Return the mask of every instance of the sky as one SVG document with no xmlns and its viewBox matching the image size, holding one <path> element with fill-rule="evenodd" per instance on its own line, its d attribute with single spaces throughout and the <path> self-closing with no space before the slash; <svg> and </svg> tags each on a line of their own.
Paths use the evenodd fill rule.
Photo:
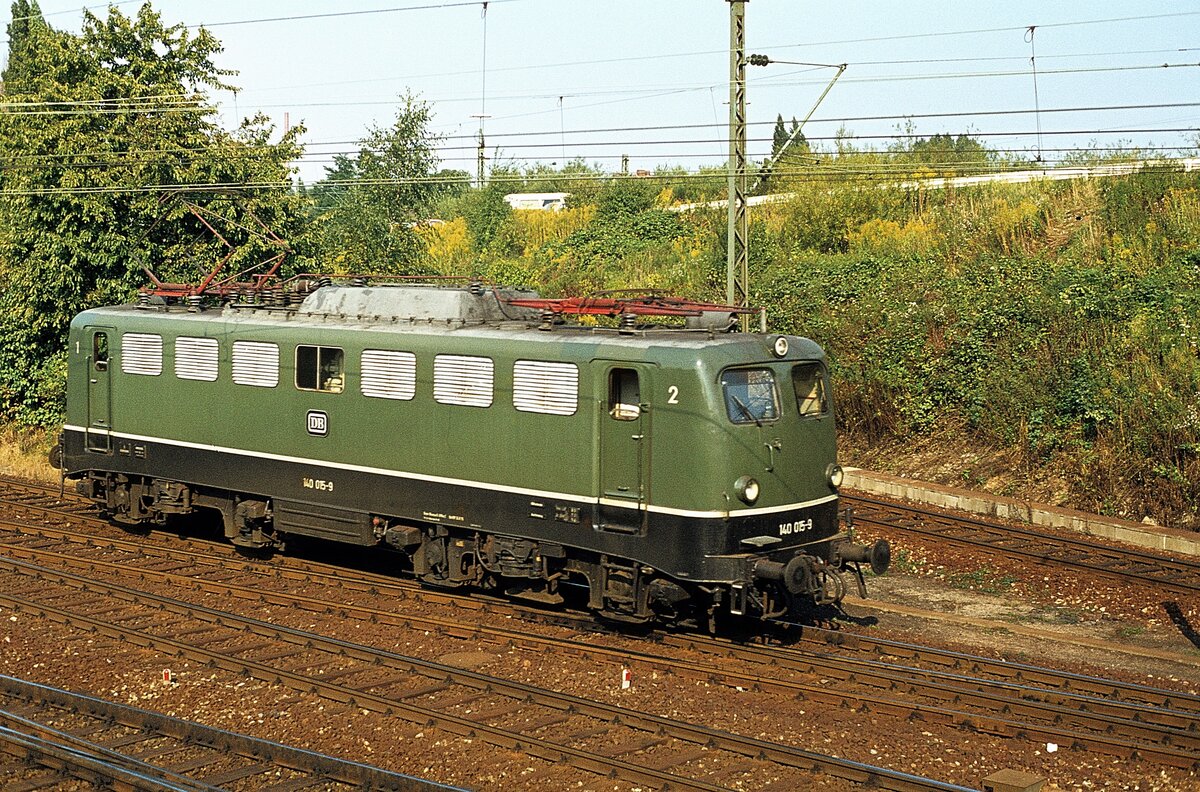
<svg viewBox="0 0 1200 792">
<path fill-rule="evenodd" d="M 216 64 L 236 71 L 237 92 L 212 94 L 226 128 L 259 110 L 272 118 L 279 130 L 302 123 L 307 154 L 296 168 L 308 184 L 320 179 L 334 152 L 351 153 L 372 126 L 388 127 L 406 93 L 430 103 L 443 167 L 475 171 L 477 134 L 482 122 L 489 163 L 558 165 L 579 158 L 608 170 L 617 170 L 626 156 L 630 170 L 721 165 L 727 158 L 730 3 L 725 0 L 342 0 L 161 0 L 152 4 L 169 23 L 208 27 L 225 45 Z M 745 3 L 747 52 L 768 55 L 771 65 L 746 69 L 751 159 L 767 156 L 775 118 L 804 118 L 844 62 L 848 66 L 803 129 L 810 142 L 829 150 L 839 130 L 854 136 L 857 147 L 885 146 L 895 134 L 972 133 L 994 148 L 1054 160 L 1071 148 L 1151 144 L 1179 157 L 1196 144 L 1200 118 L 1200 6 L 1195 1 L 987 2 L 916 0 L 905 2 L 750 0 Z M 63 0 L 40 0 L 42 11 L 53 27 L 78 32 L 83 10 Z M 117 10 L 132 15 L 139 2 L 117 2 Z M 1176 105 L 1150 108 L 1085 109 L 1131 105 Z M 3 3 L 0 25 L 8 26 L 11 7 Z"/>
</svg>

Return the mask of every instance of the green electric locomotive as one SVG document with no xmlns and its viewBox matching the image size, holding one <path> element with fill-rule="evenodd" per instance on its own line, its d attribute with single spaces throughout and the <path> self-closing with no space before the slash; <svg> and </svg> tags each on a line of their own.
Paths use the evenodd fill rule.
<svg viewBox="0 0 1200 792">
<path fill-rule="evenodd" d="M 531 293 L 480 287 L 301 283 L 301 291 L 224 297 L 217 305 L 145 294 L 140 304 L 89 310 L 73 319 L 69 339 L 67 418 L 56 459 L 66 477 L 115 521 L 134 525 L 204 508 L 221 512 L 227 539 L 246 548 L 280 548 L 294 535 L 403 552 L 418 579 L 437 586 L 488 586 L 547 603 L 560 602 L 567 584 L 586 585 L 588 606 L 606 618 L 629 621 L 689 619 L 708 625 L 726 615 L 784 619 L 797 605 L 840 601 L 848 570 L 863 589 L 862 562 L 881 574 L 887 566 L 887 545 L 857 546 L 840 526 L 834 419 L 823 352 L 813 341 L 793 336 L 732 332 L 729 312 L 655 297 L 600 301 L 547 301 Z M 615 327 L 564 320 L 601 304 L 621 319 Z M 645 312 L 690 315 L 684 328 L 638 324 Z"/>
</svg>

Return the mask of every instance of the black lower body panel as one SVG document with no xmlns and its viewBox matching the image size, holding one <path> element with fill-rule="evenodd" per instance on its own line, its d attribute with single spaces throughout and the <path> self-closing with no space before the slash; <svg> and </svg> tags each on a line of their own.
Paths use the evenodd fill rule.
<svg viewBox="0 0 1200 792">
<path fill-rule="evenodd" d="M 729 582 L 741 579 L 749 557 L 786 557 L 800 549 L 825 558 L 830 540 L 837 532 L 837 499 L 746 517 L 678 514 L 652 510 L 646 516 L 632 503 L 626 507 L 605 502 L 603 523 L 597 501 L 502 489 L 485 483 L 474 485 L 448 480 L 239 451 L 233 452 L 142 438 L 127 440 L 114 433 L 109 454 L 85 450 L 83 431 L 64 431 L 63 467 L 69 477 L 78 477 L 94 471 L 160 479 L 271 500 L 277 532 L 316 536 L 363 546 L 376 542 L 371 520 L 375 515 L 415 524 L 438 525 L 467 536 L 475 532 L 521 537 L 646 564 L 687 582 Z M 742 540 L 770 538 L 758 546 Z"/>
</svg>

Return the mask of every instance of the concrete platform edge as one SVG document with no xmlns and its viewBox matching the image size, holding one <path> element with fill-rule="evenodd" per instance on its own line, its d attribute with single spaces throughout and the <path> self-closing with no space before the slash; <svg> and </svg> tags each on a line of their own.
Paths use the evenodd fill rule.
<svg viewBox="0 0 1200 792">
<path fill-rule="evenodd" d="M 847 466 L 843 487 L 869 494 L 909 500 L 929 505 L 955 509 L 981 515 L 1023 522 L 1038 526 L 1070 530 L 1085 534 L 1123 542 L 1167 554 L 1200 556 L 1200 534 L 1165 527 L 1115 520 L 1083 512 L 1027 502 L 980 492 L 931 484 Z"/>
</svg>

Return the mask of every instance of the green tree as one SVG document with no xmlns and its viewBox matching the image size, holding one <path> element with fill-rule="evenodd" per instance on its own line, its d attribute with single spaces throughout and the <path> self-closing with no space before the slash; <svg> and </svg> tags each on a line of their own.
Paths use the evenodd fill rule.
<svg viewBox="0 0 1200 792">
<path fill-rule="evenodd" d="M 785 176 L 790 172 L 807 162 L 811 152 L 810 146 L 800 129 L 799 123 L 793 117 L 790 129 L 786 126 L 781 114 L 778 114 L 773 133 L 771 155 L 763 164 L 759 171 L 755 192 L 762 194 L 772 190 L 773 177 Z"/>
<path fill-rule="evenodd" d="M 10 56 L 8 64 L 0 75 L 0 82 L 5 83 L 5 93 L 20 93 L 28 88 L 31 78 L 35 76 L 30 70 L 31 63 L 30 50 L 38 40 L 47 34 L 47 26 L 36 0 L 18 0 L 12 4 L 12 17 L 7 29 Z"/>
<path fill-rule="evenodd" d="M 372 127 L 361 141 L 356 155 L 336 157 L 333 168 L 327 168 L 327 178 L 314 187 L 319 207 L 325 209 L 316 220 L 310 236 L 319 267 L 342 272 L 386 272 L 398 274 L 420 274 L 423 244 L 412 228 L 429 215 L 435 202 L 447 191 L 447 182 L 435 175 L 438 161 L 434 147 L 439 139 L 427 130 L 432 115 L 429 104 L 412 96 L 404 96 L 394 122 L 389 127 Z M 458 180 L 451 177 L 451 188 Z"/>
<path fill-rule="evenodd" d="M 811 148 L 808 142 L 800 128 L 799 122 L 793 117 L 791 123 L 791 128 L 789 134 L 791 138 L 791 142 L 786 145 L 786 149 L 782 154 L 786 156 L 796 157 L 805 156 L 811 154 Z"/>
<path fill-rule="evenodd" d="M 962 134 L 955 136 L 945 133 L 940 133 L 927 137 L 913 138 L 909 141 L 895 145 L 891 148 L 891 152 L 900 160 L 932 168 L 940 173 L 953 174 L 979 169 L 992 163 L 996 158 L 994 152 L 990 151 L 984 143 L 968 135 Z"/>
<path fill-rule="evenodd" d="M 474 249 L 478 252 L 489 251 L 503 253 L 512 252 L 504 249 L 508 236 L 505 232 L 511 227 L 513 212 L 512 207 L 504 200 L 512 185 L 507 181 L 499 179 L 493 173 L 493 179 L 485 188 L 469 192 L 463 199 L 462 210 Z"/>
<path fill-rule="evenodd" d="M 221 85 L 230 73 L 216 68 L 212 59 L 221 46 L 210 33 L 165 25 L 147 3 L 132 19 L 111 8 L 105 20 L 87 13 L 80 36 L 51 29 L 40 20 L 35 2 L 16 0 L 11 36 L 5 91 L 9 107 L 0 118 L 0 414 L 31 423 L 53 423 L 60 410 L 65 331 L 72 316 L 85 307 L 128 300 L 146 280 L 142 267 L 149 267 L 165 280 L 195 281 L 231 251 L 204 224 L 216 226 L 235 251 L 227 267 L 236 272 L 278 255 L 284 247 L 259 230 L 265 226 L 284 238 L 295 235 L 303 219 L 302 200 L 290 188 L 288 163 L 299 156 L 298 127 L 272 144 L 273 131 L 264 117 L 249 118 L 234 133 L 218 128 L 204 91 Z M 222 191 L 212 185 L 279 185 Z"/>
<path fill-rule="evenodd" d="M 776 158 L 783 149 L 787 141 L 789 134 L 786 128 L 781 114 L 778 114 L 773 133 L 771 156 Z"/>
</svg>

